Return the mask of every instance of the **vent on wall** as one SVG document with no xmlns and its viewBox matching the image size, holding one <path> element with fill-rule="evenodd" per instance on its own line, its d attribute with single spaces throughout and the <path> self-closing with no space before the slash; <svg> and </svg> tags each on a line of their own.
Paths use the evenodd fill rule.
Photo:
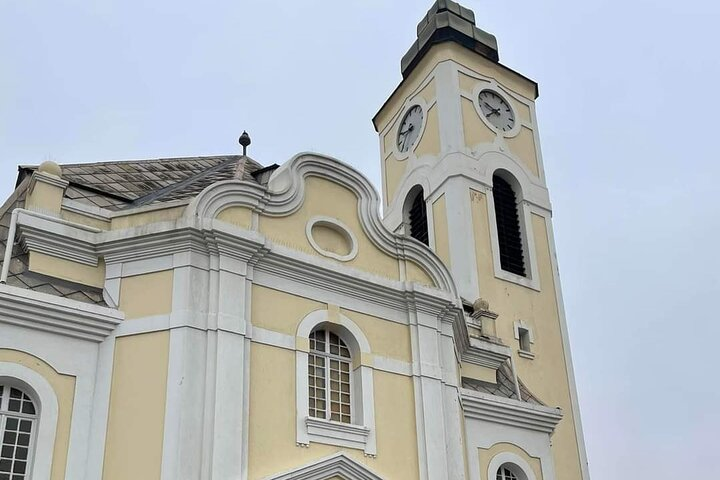
<svg viewBox="0 0 720 480">
<path fill-rule="evenodd" d="M 526 275 L 524 263 L 523 247 L 516 196 L 510 184 L 498 175 L 493 175 L 493 192 L 495 213 L 497 228 L 501 269 L 522 276 Z"/>
<path fill-rule="evenodd" d="M 423 192 L 422 188 L 420 188 L 415 191 L 415 196 L 413 199 L 408 212 L 408 221 L 410 229 L 410 236 L 429 246 L 427 215 Z"/>
</svg>

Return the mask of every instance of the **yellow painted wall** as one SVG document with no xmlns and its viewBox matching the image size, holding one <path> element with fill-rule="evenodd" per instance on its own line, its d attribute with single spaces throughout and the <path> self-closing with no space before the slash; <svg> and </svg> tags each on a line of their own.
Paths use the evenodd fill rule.
<svg viewBox="0 0 720 480">
<path fill-rule="evenodd" d="M 417 145 L 414 150 L 415 155 L 419 158 L 425 155 L 439 155 L 441 148 L 437 106 L 432 106 L 426 114 L 426 123 L 422 135 L 419 139 Z"/>
<path fill-rule="evenodd" d="M 496 133 L 491 130 L 481 119 L 478 114 L 472 101 L 466 98 L 461 98 L 461 107 L 463 118 L 463 127 L 465 142 L 467 146 L 472 147 L 482 144 L 493 143 L 496 137 Z"/>
<path fill-rule="evenodd" d="M 384 164 L 385 186 L 385 201 L 387 206 L 389 200 L 394 198 L 397 189 L 407 169 L 408 164 L 408 160 L 397 160 L 394 155 L 390 154 L 385 160 Z"/>
<path fill-rule="evenodd" d="M 172 270 L 163 271 L 122 278 L 120 292 L 119 309 L 124 312 L 126 320 L 156 315 L 169 314 L 172 308 L 173 274 Z"/>
<path fill-rule="evenodd" d="M 394 279 L 399 279 L 398 260 L 380 251 L 364 233 L 358 215 L 358 199 L 354 192 L 332 181 L 312 176 L 306 179 L 305 197 L 302 206 L 295 212 L 285 217 L 271 217 L 261 215 L 259 219 L 259 231 L 275 242 L 311 254 L 321 256 L 311 246 L 306 236 L 306 224 L 313 216 L 320 215 L 336 218 L 346 225 L 355 235 L 358 241 L 358 255 L 352 260 L 339 263 L 363 270 L 379 276 Z"/>
<path fill-rule="evenodd" d="M 530 466 L 537 480 L 543 480 L 541 465 L 540 460 L 527 454 L 524 450 L 513 444 L 507 443 L 498 443 L 488 449 L 478 448 L 478 452 L 481 478 L 485 478 L 488 471 L 489 465 L 493 458 L 500 453 L 507 452 L 515 454 L 527 462 Z M 492 472 L 491 480 L 494 480 L 496 472 Z M 581 477 L 571 477 L 578 480 Z M 559 476 L 558 478 L 564 478 Z"/>
<path fill-rule="evenodd" d="M 66 467 L 75 388 L 75 377 L 58 373 L 55 369 L 41 359 L 24 352 L 8 349 L 0 349 L 0 361 L 19 364 L 32 370 L 41 375 L 51 386 L 57 398 L 58 404 L 58 416 L 50 480 L 64 480 Z"/>
<path fill-rule="evenodd" d="M 426 286 L 433 287 L 437 286 L 423 268 L 411 261 L 407 259 L 406 266 L 406 275 L 407 281 L 421 284 Z"/>
<path fill-rule="evenodd" d="M 580 463 L 571 408 L 570 389 L 567 376 L 561 332 L 546 225 L 544 217 L 532 214 L 532 222 L 541 291 L 536 291 L 514 283 L 495 278 L 490 238 L 490 228 L 497 228 L 489 224 L 486 195 L 481 192 L 473 192 L 471 206 L 473 226 L 475 233 L 479 283 L 483 297 L 489 301 L 491 310 L 499 314 L 496 324 L 498 336 L 512 349 L 519 376 L 532 392 L 548 405 L 561 407 L 565 415 L 553 435 L 553 451 L 559 480 L 568 480 L 580 478 Z M 522 319 L 532 327 L 534 336 L 533 352 L 536 356 L 534 360 L 523 359 L 517 355 L 518 346 L 514 336 L 513 322 Z"/>
<path fill-rule="evenodd" d="M 293 336 L 297 334 L 297 328 L 300 322 L 305 316 L 313 311 L 327 308 L 327 304 L 315 301 L 258 285 L 252 285 L 251 317 L 254 326 Z"/>
<path fill-rule="evenodd" d="M 170 331 L 152 333 L 122 337 L 116 340 L 106 444 L 103 480 L 154 479 L 160 478 L 162 455 Z"/>
<path fill-rule="evenodd" d="M 519 133 L 514 137 L 506 138 L 506 142 L 509 147 L 511 152 L 521 160 L 537 178 L 539 175 L 539 168 L 537 160 L 536 147 L 532 130 L 526 127 L 521 127 Z"/>
<path fill-rule="evenodd" d="M 415 432 L 414 401 L 412 378 L 376 371 L 374 377 L 378 456 L 374 459 L 366 457 L 361 450 L 333 446 L 315 443 L 306 448 L 296 446 L 296 435 L 295 352 L 253 342 L 251 351 L 249 436 L 253 441 L 249 445 L 249 479 L 257 480 L 273 474 L 302 466 L 340 451 L 386 478 L 401 480 L 418 480 L 417 440 Z"/>
<path fill-rule="evenodd" d="M 473 364 L 462 362 L 461 367 L 461 376 L 464 377 L 483 381 L 493 383 L 497 383 L 496 370 L 494 369 Z"/>
<path fill-rule="evenodd" d="M 111 229 L 115 230 L 135 227 L 153 223 L 176 220 L 181 217 L 186 207 L 180 206 L 167 208 L 128 215 L 113 218 L 111 222 Z"/>
<path fill-rule="evenodd" d="M 250 208 L 237 206 L 235 207 L 230 207 L 221 211 L 217 216 L 217 219 L 243 228 L 249 229 L 252 225 L 252 211 Z"/>
<path fill-rule="evenodd" d="M 110 221 L 101 220 L 97 218 L 70 211 L 63 209 L 61 212 L 61 218 L 70 222 L 76 223 L 96 228 L 103 230 L 110 230 Z"/>
<path fill-rule="evenodd" d="M 407 362 L 411 362 L 412 358 L 409 327 L 405 325 L 392 322 L 373 316 L 341 308 L 341 313 L 348 317 L 359 326 L 367 338 L 371 346 L 373 354 L 384 356 Z"/>
<path fill-rule="evenodd" d="M 85 285 L 101 288 L 104 286 L 105 278 L 105 268 L 104 261 L 101 259 L 96 267 L 91 266 L 37 252 L 30 252 L 29 257 L 29 270 L 38 273 Z"/>
<path fill-rule="evenodd" d="M 64 192 L 63 188 L 36 180 L 37 177 L 35 177 L 26 198 L 25 209 L 49 213 L 59 214 L 61 210 L 61 205 Z"/>
</svg>

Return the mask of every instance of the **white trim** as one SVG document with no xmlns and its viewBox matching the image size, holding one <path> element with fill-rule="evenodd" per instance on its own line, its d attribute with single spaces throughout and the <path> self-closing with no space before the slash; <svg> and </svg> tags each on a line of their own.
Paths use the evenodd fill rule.
<svg viewBox="0 0 720 480">
<path fill-rule="evenodd" d="M 461 393 L 464 412 L 464 416 L 469 419 L 477 419 L 495 423 L 514 426 L 529 430 L 534 430 L 546 433 L 552 433 L 563 416 L 561 409 L 532 404 L 525 402 L 483 393 L 466 389 L 461 389 Z"/>
<path fill-rule="evenodd" d="M 538 268 L 537 257 L 532 220 L 532 215 L 528 202 L 524 200 L 524 192 L 518 178 L 513 175 L 514 181 L 509 182 L 513 188 L 515 194 L 520 225 L 524 262 L 526 277 L 503 270 L 501 265 L 500 256 L 499 240 L 497 230 L 497 221 L 495 212 L 494 199 L 492 188 L 486 190 L 486 199 L 489 229 L 495 278 L 500 279 L 540 291 L 540 277 Z M 492 176 L 498 170 L 503 170 L 512 176 L 512 172 L 502 167 L 493 170 Z"/>
<path fill-rule="evenodd" d="M 379 216 L 380 198 L 371 183 L 357 171 L 336 159 L 311 153 L 303 153 L 297 155 L 277 169 L 270 178 L 267 191 L 259 186 L 233 180 L 218 182 L 210 186 L 195 198 L 187 208 L 184 218 L 188 219 L 203 218 L 214 218 L 219 211 L 234 205 L 249 206 L 269 216 L 284 216 L 295 212 L 303 203 L 305 192 L 305 178 L 311 175 L 327 179 L 353 191 L 359 199 L 358 211 L 360 222 L 364 232 L 379 250 L 399 260 L 410 260 L 425 270 L 438 288 L 454 295 L 456 291 L 451 275 L 440 259 L 425 246 L 414 241 L 408 241 L 405 237 L 394 234 L 386 228 Z"/>
<path fill-rule="evenodd" d="M 307 221 L 305 231 L 307 239 L 313 248 L 319 253 L 324 256 L 345 262 L 352 260 L 357 256 L 358 250 L 358 241 L 351 229 L 339 220 L 335 218 L 327 216 L 314 216 Z M 344 237 L 350 246 L 349 253 L 342 255 L 329 251 L 323 249 L 316 241 L 312 234 L 312 230 L 315 225 L 324 226 L 331 229 Z"/>
<path fill-rule="evenodd" d="M 505 464 L 512 464 L 514 468 L 510 468 L 512 470 L 519 468 L 525 476 L 525 478 L 518 478 L 518 480 L 536 480 L 536 477 L 530 465 L 521 457 L 511 452 L 501 452 L 494 456 L 489 463 L 487 474 L 488 480 L 495 480 L 498 469 Z"/>
<path fill-rule="evenodd" d="M 310 333 L 317 327 L 321 325 L 339 335 L 351 351 L 353 365 L 360 365 L 352 371 L 351 407 L 353 423 L 346 428 L 340 428 L 333 422 L 316 419 L 308 419 L 309 406 L 308 389 L 308 352 L 296 347 L 296 443 L 301 446 L 307 446 L 313 442 L 363 449 L 366 456 L 375 456 L 377 452 L 375 422 L 373 369 L 363 363 L 363 356 L 369 356 L 371 349 L 369 342 L 360 328 L 349 318 L 338 312 L 331 315 L 328 310 L 315 310 L 302 319 L 297 328 L 296 338 L 309 341 Z"/>
<path fill-rule="evenodd" d="M 29 478 L 45 479 L 50 478 L 54 449 L 55 437 L 58 418 L 58 404 L 57 397 L 52 387 L 46 379 L 38 373 L 22 365 L 8 362 L 0 362 L 0 383 L 4 377 L 13 380 L 19 380 L 27 385 L 31 389 L 30 396 L 35 398 L 37 402 L 36 406 L 39 412 L 37 423 L 37 433 L 35 439 L 34 453 L 30 465 Z"/>
<path fill-rule="evenodd" d="M 52 295 L 21 288 L 0 284 L 0 323 L 12 324 L 71 337 L 98 342 L 104 340 L 123 320 L 124 314 L 120 311 L 67 299 Z"/>
<path fill-rule="evenodd" d="M 364 466 L 342 453 L 337 453 L 333 455 L 316 461 L 308 465 L 279 474 L 265 477 L 265 480 L 326 480 L 330 478 L 337 477 L 347 480 L 382 480 L 382 478 Z"/>
<path fill-rule="evenodd" d="M 330 420 L 311 417 L 307 416 L 305 419 L 306 428 L 310 439 L 315 442 L 360 449 L 365 449 L 370 429 L 362 425 L 348 424 Z"/>
</svg>

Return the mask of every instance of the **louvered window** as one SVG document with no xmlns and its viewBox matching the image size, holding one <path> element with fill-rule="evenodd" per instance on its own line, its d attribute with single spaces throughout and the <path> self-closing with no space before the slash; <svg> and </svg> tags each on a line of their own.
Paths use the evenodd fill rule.
<svg viewBox="0 0 720 480">
<path fill-rule="evenodd" d="M 495 174 L 493 178 L 493 192 L 498 238 L 501 269 L 522 276 L 526 275 L 525 271 L 523 247 L 516 195 L 509 183 Z"/>
<path fill-rule="evenodd" d="M 423 190 L 419 189 L 415 195 L 409 210 L 409 218 L 410 236 L 418 240 L 427 245 L 429 245 L 428 236 L 428 228 L 426 206 L 424 199 Z"/>
</svg>

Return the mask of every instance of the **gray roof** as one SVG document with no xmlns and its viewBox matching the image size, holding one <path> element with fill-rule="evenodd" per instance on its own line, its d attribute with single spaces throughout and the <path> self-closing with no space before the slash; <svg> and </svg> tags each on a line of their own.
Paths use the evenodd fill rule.
<svg viewBox="0 0 720 480">
<path fill-rule="evenodd" d="M 237 179 L 256 183 L 266 181 L 267 175 L 260 174 L 273 170 L 277 165 L 265 168 L 247 156 L 239 155 L 158 159 L 131 161 L 116 161 L 82 164 L 62 164 L 63 178 L 70 182 L 65 192 L 65 198 L 111 210 L 120 210 L 146 205 L 192 198 L 213 183 L 224 180 Z M 15 240 L 6 284 L 92 304 L 105 305 L 101 288 L 83 285 L 28 271 L 29 256 Z M 23 207 L 30 178 L 37 166 L 21 166 L 15 192 L 0 209 L 0 267 L 7 240 L 12 210 Z M 256 181 L 254 173 L 258 173 Z"/>
<path fill-rule="evenodd" d="M 61 164 L 63 178 L 71 183 L 64 194 L 67 198 L 91 205 L 112 210 L 118 210 L 156 203 L 191 198 L 213 183 L 234 178 L 254 182 L 253 173 L 264 168 L 250 157 L 239 155 L 225 155 L 221 156 L 173 158 L 127 161 L 114 161 L 80 164 Z M 20 166 L 20 180 L 25 176 L 29 175 L 38 167 L 32 166 Z"/>
<path fill-rule="evenodd" d="M 507 361 L 498 368 L 496 375 L 496 383 L 492 383 L 465 377 L 462 378 L 462 387 L 468 389 L 488 394 L 517 400 L 518 399 L 514 381 L 514 376 L 511 368 Z M 521 400 L 536 405 L 546 405 L 532 394 L 518 377 L 518 383 L 520 388 Z"/>
</svg>

